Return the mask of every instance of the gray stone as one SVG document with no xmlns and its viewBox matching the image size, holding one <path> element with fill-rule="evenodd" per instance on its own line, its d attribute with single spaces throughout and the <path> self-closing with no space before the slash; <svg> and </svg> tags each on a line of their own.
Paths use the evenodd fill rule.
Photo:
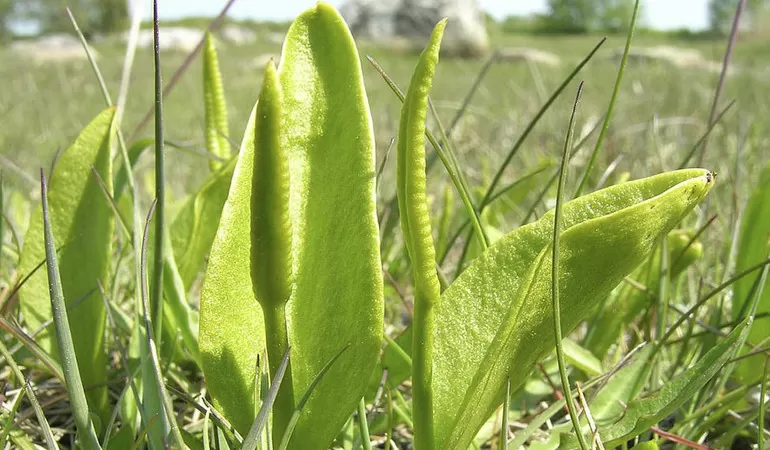
<svg viewBox="0 0 770 450">
<path fill-rule="evenodd" d="M 236 45 L 243 45 L 253 43 L 257 40 L 257 36 L 255 32 L 245 27 L 234 25 L 227 25 L 220 30 L 218 34 L 220 35 L 222 39 Z"/>
<path fill-rule="evenodd" d="M 163 51 L 176 51 L 185 53 L 189 53 L 196 47 L 203 37 L 203 30 L 195 28 L 183 27 L 161 27 L 159 31 L 159 37 L 160 49 Z M 152 29 L 143 29 L 139 31 L 137 38 L 137 48 L 152 48 L 154 40 Z M 121 36 L 125 42 L 128 38 L 128 31 Z"/>
<path fill-rule="evenodd" d="M 693 49 L 662 45 L 660 46 L 631 48 L 629 52 L 629 62 L 644 63 L 656 62 L 669 65 L 676 68 L 683 69 L 691 69 L 702 70 L 717 73 L 721 70 L 721 64 L 717 62 L 705 59 L 699 51 Z M 623 49 L 618 49 L 613 52 L 612 58 L 618 60 L 622 59 Z"/>
<path fill-rule="evenodd" d="M 552 53 L 532 48 L 520 47 L 507 47 L 498 50 L 498 60 L 505 62 L 530 62 L 555 67 L 561 65 L 561 59 L 556 55 Z"/>
<path fill-rule="evenodd" d="M 24 58 L 29 59 L 39 64 L 51 62 L 87 61 L 87 55 L 79 39 L 71 35 L 65 34 L 54 34 L 30 40 L 15 41 L 10 45 L 11 51 Z M 94 49 L 89 47 L 94 58 L 98 58 L 98 54 Z"/>
<path fill-rule="evenodd" d="M 340 8 L 340 12 L 356 37 L 373 41 L 376 45 L 387 45 L 404 40 L 414 43 L 413 48 L 422 48 L 437 22 L 446 16 L 448 20 L 442 44 L 442 53 L 454 56 L 467 57 L 476 57 L 484 55 L 489 50 L 489 43 L 485 25 L 485 17 L 476 0 L 350 0 Z"/>
</svg>

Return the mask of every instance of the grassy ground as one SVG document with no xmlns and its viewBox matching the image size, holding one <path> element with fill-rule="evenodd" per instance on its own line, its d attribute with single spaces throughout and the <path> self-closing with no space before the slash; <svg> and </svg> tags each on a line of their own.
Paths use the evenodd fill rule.
<svg viewBox="0 0 770 450">
<path fill-rule="evenodd" d="M 9 63 L 0 68 L 3 94 L 0 98 L 0 148 L 2 154 L 22 171 L 6 170 L 11 184 L 30 192 L 36 189 L 25 177 L 41 166 L 47 167 L 58 149 L 62 149 L 103 106 L 102 96 L 87 62 L 35 65 L 1 49 L 0 57 Z M 645 65 L 631 64 L 624 83 L 611 132 L 599 167 L 604 167 L 617 156 L 624 155 L 619 167 L 638 176 L 674 167 L 704 129 L 719 73 L 695 69 L 678 69 L 662 64 Z M 555 53 L 563 60 L 559 67 L 513 62 L 497 63 L 485 78 L 456 133 L 458 150 L 468 163 L 471 179 L 482 160 L 494 168 L 523 128 L 574 65 L 599 41 L 600 36 L 552 36 L 508 35 L 493 38 L 493 47 L 533 47 Z M 735 176 L 733 158 L 740 133 L 747 134 L 743 165 L 753 168 L 763 142 L 759 137 L 768 124 L 767 105 L 758 94 L 768 90 L 767 68 L 770 58 L 760 41 L 745 40 L 738 43 L 734 64 L 742 69 L 729 77 L 721 105 L 735 98 L 736 105 L 713 135 L 706 162 L 728 178 Z M 247 116 L 255 101 L 261 77 L 261 64 L 267 55 L 279 55 L 280 45 L 263 42 L 239 47 L 222 44 L 219 49 L 231 123 L 232 140 L 239 143 Z M 164 103 L 168 138 L 194 148 L 203 148 L 203 106 L 200 62 L 196 61 Z M 586 84 L 577 130 L 602 116 L 610 96 L 618 64 L 612 54 L 623 46 L 624 36 L 612 36 L 579 76 Z M 450 121 L 484 62 L 446 59 L 440 63 L 433 97 L 443 121 Z M 539 161 L 543 155 L 555 155 L 562 138 L 572 95 L 564 95 L 545 116 L 511 170 Z M 374 69 L 364 60 L 364 72 L 379 145 L 383 152 L 396 129 L 399 103 Z M 152 54 L 146 50 L 138 53 L 125 115 L 125 131 L 129 136 L 152 103 Z M 189 152 L 170 150 L 168 162 L 176 196 L 196 187 L 207 162 Z M 416 56 L 363 46 L 362 53 L 373 55 L 400 86 L 406 86 Z M 634 46 L 666 45 L 698 49 L 707 60 L 720 61 L 726 44 L 722 41 L 675 41 L 658 37 L 638 37 Z M 97 45 L 100 66 L 114 96 L 120 80 L 123 47 L 112 44 Z M 164 54 L 164 74 L 167 80 L 185 57 L 180 52 Z M 149 137 L 151 126 L 139 133 Z"/>
</svg>

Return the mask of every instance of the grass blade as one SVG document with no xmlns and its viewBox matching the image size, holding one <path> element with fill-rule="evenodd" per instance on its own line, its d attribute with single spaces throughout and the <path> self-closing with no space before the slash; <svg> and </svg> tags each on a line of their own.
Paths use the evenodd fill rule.
<svg viewBox="0 0 770 450">
<path fill-rule="evenodd" d="M 757 425 L 759 425 L 759 429 L 757 432 L 757 448 L 765 448 L 765 403 L 767 396 L 767 377 L 770 367 L 770 357 L 765 354 L 765 367 L 762 371 L 762 378 L 760 379 L 759 400 L 759 420 L 757 420 Z"/>
<path fill-rule="evenodd" d="M 243 443 L 242 450 L 255 450 L 261 438 L 261 434 L 267 423 L 268 419 L 268 415 L 273 406 L 289 362 L 290 348 L 287 348 L 269 389 L 264 399 L 256 418 L 253 423 Z"/>
<path fill-rule="evenodd" d="M 162 98 L 165 98 L 178 83 L 181 77 L 190 66 L 193 60 L 202 49 L 205 39 L 205 33 L 204 35 L 193 50 L 186 56 L 184 60 L 172 75 L 170 80 L 162 91 Z M 230 8 L 235 2 L 235 0 L 228 0 L 218 15 L 208 25 L 205 32 L 212 33 L 218 29 Z M 140 131 L 145 127 L 153 116 L 154 112 L 154 106 L 144 116 L 132 133 L 130 137 L 132 139 L 137 136 Z"/>
<path fill-rule="evenodd" d="M 118 352 L 121 360 L 121 364 L 124 369 L 126 374 L 126 378 L 133 396 L 134 401 L 139 413 L 143 425 L 147 425 L 146 414 L 141 401 L 139 389 L 136 384 L 135 375 L 131 373 L 131 366 L 128 359 L 128 350 L 125 348 L 120 339 L 116 339 L 118 346 Z M 102 300 L 104 302 L 108 321 L 116 337 L 118 336 L 118 329 L 107 298 L 104 291 L 103 286 L 99 283 L 99 289 Z"/>
<path fill-rule="evenodd" d="M 89 410 L 81 378 L 75 349 L 71 333 L 58 265 L 54 240 L 48 208 L 47 186 L 44 172 L 41 168 L 41 191 L 46 261 L 50 298 L 61 362 L 75 422 L 84 446 L 88 450 L 100 449 L 99 441 L 89 414 Z"/>
<path fill-rule="evenodd" d="M 503 163 L 498 169 L 490 185 L 487 190 L 481 203 L 483 205 L 487 204 L 494 192 L 501 179 L 504 172 L 513 158 L 521 147 L 523 143 L 548 109 L 585 65 L 589 62 L 602 45 L 606 42 L 606 36 L 599 41 L 589 53 L 571 72 L 543 105 L 516 141 L 507 155 Z"/>
<path fill-rule="evenodd" d="M 78 24 L 69 7 L 65 8 L 65 9 L 69 19 L 81 43 L 96 77 L 103 97 L 108 106 L 112 106 L 112 101 L 104 79 L 100 71 L 93 55 L 84 35 L 83 34 Z"/>
<path fill-rule="evenodd" d="M 490 245 L 490 241 L 483 229 L 480 222 L 480 215 L 475 212 L 474 201 L 471 190 L 469 189 L 462 171 L 456 158 L 452 143 L 444 129 L 437 112 L 432 102 L 428 98 L 428 105 L 439 128 L 440 135 L 445 146 L 442 150 L 452 167 L 452 171 L 449 175 L 457 178 L 457 182 L 461 188 L 459 192 L 462 201 L 467 211 L 474 212 L 469 217 L 473 219 L 473 223 L 477 237 L 483 251 Z"/>
<path fill-rule="evenodd" d="M 142 240 L 141 279 L 142 277 L 141 293 L 143 307 L 144 331 L 147 342 L 147 348 L 149 360 L 153 374 L 156 388 L 160 398 L 164 421 L 169 429 L 176 444 L 181 448 L 185 448 L 184 442 L 174 417 L 172 404 L 164 383 L 157 348 L 156 339 L 152 325 L 147 280 L 147 243 L 149 232 L 149 227 L 156 205 L 154 200 L 150 207 L 144 229 L 144 235 Z M 152 420 L 147 425 L 148 432 L 152 434 Z M 152 391 L 151 385 L 145 385 L 145 391 Z M 145 402 L 149 398 L 145 395 Z M 149 376 L 143 379 L 150 380 Z"/>
<path fill-rule="evenodd" d="M 154 330 L 156 339 L 161 340 L 163 304 L 164 251 L 165 205 L 165 171 L 163 113 L 162 78 L 160 55 L 158 0 L 153 0 L 154 71 L 155 93 L 155 197 L 156 203 L 154 253 L 152 288 L 150 300 L 152 315 L 156 329 Z M 156 345 L 161 345 L 159 340 Z"/>
<path fill-rule="evenodd" d="M 326 364 L 312 381 L 303 395 L 300 399 L 284 433 L 279 446 L 277 450 L 286 450 L 302 410 L 310 398 L 312 392 L 328 371 L 339 358 L 350 346 L 349 344 L 341 349 Z"/>
<path fill-rule="evenodd" d="M 618 71 L 612 95 L 606 112 L 601 130 L 592 152 L 588 163 L 584 171 L 583 176 L 574 197 L 579 197 L 582 193 L 589 179 L 598 154 L 607 132 L 620 89 L 620 87 L 626 67 L 639 10 L 640 0 L 636 0 L 634 6 L 626 40 L 624 51 Z"/>
<path fill-rule="evenodd" d="M 8 416 L 5 421 L 2 428 L 2 432 L 0 432 L 0 448 L 6 448 L 6 444 L 10 433 L 14 427 L 14 423 L 13 421 L 27 391 L 27 384 L 23 383 L 21 388 L 8 413 Z"/>
<path fill-rule="evenodd" d="M 48 450 L 58 450 L 58 446 L 56 442 L 49 424 L 42 409 L 29 381 L 26 381 L 26 389 L 29 394 L 29 399 L 39 423 L 42 429 Z M 99 449 L 97 441 L 97 447 L 90 447 L 86 441 L 85 446 L 86 449 L 96 448 L 94 449 Z"/>
<path fill-rule="evenodd" d="M 737 41 L 741 17 L 746 5 L 746 0 L 739 0 L 736 6 L 736 11 L 733 20 L 727 46 L 722 63 L 719 80 L 715 89 L 714 96 L 710 112 L 709 124 L 715 123 L 715 116 L 717 107 L 721 93 L 724 87 L 727 73 L 730 63 L 734 46 Z M 708 140 L 704 139 L 698 161 L 698 166 L 702 165 L 707 149 Z"/>
<path fill-rule="evenodd" d="M 121 211 L 119 206 L 111 194 L 109 188 L 93 165 L 91 165 L 91 171 L 98 183 L 105 197 L 112 209 L 112 211 L 117 219 L 121 229 L 127 236 L 131 245 L 134 245 L 131 232 L 127 222 Z"/>
<path fill-rule="evenodd" d="M 362 446 L 364 450 L 372 450 L 371 442 L 371 438 L 369 432 L 366 410 L 366 404 L 364 398 L 362 397 L 358 407 L 357 415 L 358 413 L 359 430 L 360 438 Z"/>
<path fill-rule="evenodd" d="M 13 321 L 8 319 L 0 314 L 0 328 L 12 336 L 17 340 L 39 361 L 43 364 L 54 377 L 63 382 L 65 381 L 63 372 L 58 362 L 43 349 L 39 346 L 35 340 L 23 330 Z"/>
<path fill-rule="evenodd" d="M 556 353 L 563 390 L 570 391 L 570 385 L 566 370 L 566 364 L 564 355 L 559 295 L 559 270 L 560 266 L 559 251 L 559 245 L 561 229 L 563 194 L 566 178 L 568 154 L 571 147 L 575 124 L 575 116 L 582 92 L 584 82 L 580 82 L 578 88 L 575 101 L 573 106 L 561 160 L 554 218 L 554 227 L 553 236 L 551 286 L 554 326 L 554 333 L 556 345 Z M 580 430 L 579 419 L 572 396 L 567 393 L 566 398 L 570 417 L 581 448 L 583 450 L 587 450 L 588 446 Z"/>
<path fill-rule="evenodd" d="M 701 136 L 697 142 L 693 145 L 688 153 L 679 165 L 678 169 L 683 169 L 689 162 L 697 151 L 707 139 L 711 132 L 735 103 L 735 100 L 731 100 L 722 110 L 718 115 L 708 126 L 705 132 Z"/>
</svg>

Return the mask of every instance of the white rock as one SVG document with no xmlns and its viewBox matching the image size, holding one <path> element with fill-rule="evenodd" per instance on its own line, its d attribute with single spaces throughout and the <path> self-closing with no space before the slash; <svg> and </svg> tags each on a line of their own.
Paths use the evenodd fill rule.
<svg viewBox="0 0 770 450">
<path fill-rule="evenodd" d="M 243 45 L 252 43 L 256 41 L 257 37 L 256 33 L 254 31 L 247 28 L 235 25 L 227 25 L 220 30 L 218 34 L 220 35 L 222 39 L 236 45 Z"/>
<path fill-rule="evenodd" d="M 485 17 L 476 0 L 350 0 L 340 7 L 340 13 L 349 25 L 354 36 L 371 40 L 378 44 L 390 45 L 394 39 L 406 38 L 423 46 L 438 21 L 445 17 L 448 21 L 442 44 L 442 52 L 453 56 L 474 57 L 484 55 L 489 50 L 489 43 L 485 25 Z"/>
<path fill-rule="evenodd" d="M 12 43 L 10 47 L 12 52 L 24 58 L 30 59 L 39 64 L 50 62 L 87 61 L 87 55 L 79 39 L 73 36 L 65 34 L 54 34 L 30 40 L 16 41 Z M 88 47 L 95 59 L 99 57 L 98 53 L 95 49 Z"/>
<path fill-rule="evenodd" d="M 691 69 L 706 70 L 712 72 L 719 72 L 722 64 L 705 59 L 700 52 L 694 49 L 683 48 L 663 45 L 663 46 L 631 48 L 629 54 L 629 61 L 633 61 L 645 63 L 655 61 L 664 63 L 682 69 Z M 623 54 L 623 49 L 614 51 L 613 58 L 620 59 Z"/>
<path fill-rule="evenodd" d="M 556 55 L 552 53 L 532 48 L 520 47 L 509 47 L 498 50 L 498 61 L 513 62 L 520 61 L 537 63 L 554 67 L 561 65 L 561 59 Z"/>
<path fill-rule="evenodd" d="M 196 47 L 203 37 L 203 30 L 186 27 L 161 27 L 159 31 L 159 37 L 160 49 L 163 51 L 177 51 L 187 53 L 191 52 Z M 138 48 L 152 48 L 154 40 L 152 29 L 143 29 L 139 31 L 137 38 L 137 44 Z M 128 33 L 123 33 L 122 38 L 125 42 L 128 37 Z"/>
</svg>

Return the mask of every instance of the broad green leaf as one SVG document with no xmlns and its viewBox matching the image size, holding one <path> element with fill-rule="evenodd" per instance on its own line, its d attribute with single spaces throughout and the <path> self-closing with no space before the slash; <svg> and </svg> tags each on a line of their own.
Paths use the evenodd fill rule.
<svg viewBox="0 0 770 450">
<path fill-rule="evenodd" d="M 254 298 L 250 272 L 250 208 L 254 151 L 255 111 L 252 111 L 244 135 L 234 172 L 228 196 L 222 211 L 220 223 L 211 250 L 202 288 L 200 304 L 199 344 L 203 372 L 215 406 L 244 437 L 256 416 L 255 385 L 257 357 L 265 348 L 264 326 L 260 307 Z"/>
<path fill-rule="evenodd" d="M 648 292 L 640 291 L 637 287 L 626 284 L 619 287 L 608 299 L 591 323 L 591 329 L 584 345 L 595 354 L 603 357 L 612 345 L 618 341 L 628 325 L 650 304 L 653 297 L 657 295 L 660 282 L 660 247 L 654 252 L 652 257 L 632 274 L 631 278 L 645 285 Z M 702 256 L 703 245 L 698 241 L 691 242 L 694 236 L 694 232 L 682 230 L 674 230 L 667 235 L 668 262 L 672 265 L 670 271 L 670 277 L 675 278 Z"/>
<path fill-rule="evenodd" d="M 444 293 L 437 310 L 434 367 L 436 448 L 465 448 L 501 400 L 506 378 L 510 377 L 512 391 L 520 388 L 534 364 L 554 348 L 550 288 L 550 247 L 553 222 L 553 210 L 534 223 L 520 228 L 508 234 L 475 261 Z M 649 257 L 659 239 L 683 219 L 704 197 L 713 185 L 712 174 L 702 168 L 671 172 L 604 189 L 568 202 L 564 205 L 561 241 L 561 308 L 563 329 L 566 334 L 590 314 L 597 302 L 606 295 L 627 275 Z"/>
<path fill-rule="evenodd" d="M 206 146 L 209 152 L 218 157 L 225 160 L 230 158 L 230 146 L 228 141 L 229 129 L 226 104 L 222 79 L 219 67 L 219 63 L 213 36 L 207 32 L 203 54 L 203 73 L 205 116 L 205 130 Z M 217 171 L 222 167 L 223 162 L 211 159 L 210 164 L 211 171 Z"/>
<path fill-rule="evenodd" d="M 737 327 L 720 343 L 713 348 L 693 366 L 686 370 L 676 377 L 666 382 L 662 388 L 654 394 L 636 398 L 629 403 L 625 409 L 616 409 L 617 414 L 614 422 L 609 422 L 609 413 L 603 420 L 604 424 L 597 423 L 601 435 L 606 447 L 610 448 L 621 444 L 627 440 L 640 434 L 673 412 L 688 399 L 692 398 L 733 356 L 747 336 L 749 329 L 749 322 L 745 321 Z M 567 436 L 563 435 L 561 448 L 575 448 L 577 439 L 573 435 Z"/>
<path fill-rule="evenodd" d="M 61 248 L 59 255 L 63 292 L 68 308 L 69 320 L 72 326 L 72 336 L 83 382 L 86 387 L 98 386 L 87 390 L 88 405 L 101 416 L 103 423 L 107 423 L 109 412 L 106 382 L 107 355 L 104 346 L 105 309 L 96 287 L 99 280 L 107 287 L 114 225 L 114 216 L 98 182 L 91 170 L 92 165 L 111 192 L 112 186 L 111 144 L 114 133 L 113 120 L 116 109 L 110 108 L 102 112 L 86 126 L 74 142 L 62 155 L 50 179 L 49 200 L 51 219 L 54 238 Z M 52 317 L 45 271 L 36 271 L 18 293 L 27 329 L 32 333 Z M 39 206 L 33 214 L 25 239 L 18 270 L 24 274 L 30 273 L 45 257 L 42 221 L 42 210 Z M 59 354 L 53 336 L 53 327 L 48 327 L 37 336 L 37 342 L 58 359 Z"/>
<path fill-rule="evenodd" d="M 743 215 L 738 254 L 736 262 L 736 272 L 738 273 L 770 257 L 770 165 L 767 165 L 761 174 L 758 185 L 749 200 Z M 752 302 L 755 290 L 760 288 L 756 285 L 760 275 L 761 271 L 756 274 L 741 278 L 735 284 L 732 310 L 734 319 L 739 319 L 749 313 L 749 307 Z M 763 359 L 762 354 L 744 359 L 736 369 L 736 375 L 747 383 L 759 380 Z M 756 345 L 770 337 L 770 317 L 758 318 L 749 335 L 747 343 Z M 764 287 L 757 309 L 756 314 L 770 313 L 770 281 Z"/>
<path fill-rule="evenodd" d="M 606 424 L 623 413 L 623 405 L 628 404 L 644 387 L 649 376 L 651 364 L 650 359 L 653 355 L 654 345 L 647 344 L 634 355 L 629 363 L 623 367 L 603 386 L 590 403 L 591 413 L 598 426 Z"/>
<path fill-rule="evenodd" d="M 184 288 L 184 292 L 188 291 L 201 270 L 209 253 L 217 231 L 223 207 L 226 201 L 237 159 L 233 159 L 218 171 L 211 174 L 198 191 L 186 201 L 174 218 L 169 232 L 175 259 Z"/>
<path fill-rule="evenodd" d="M 358 404 L 378 359 L 383 330 L 383 287 L 375 197 L 375 148 L 371 116 L 364 87 L 360 59 L 349 29 L 337 11 L 329 5 L 320 2 L 297 18 L 288 31 L 282 54 L 279 75 L 284 101 L 283 141 L 289 160 L 291 186 L 290 211 L 293 226 L 294 286 L 287 313 L 294 392 L 305 392 L 327 362 L 345 346 L 350 345 L 320 382 L 304 408 L 289 448 L 298 449 L 327 448 Z"/>
</svg>

